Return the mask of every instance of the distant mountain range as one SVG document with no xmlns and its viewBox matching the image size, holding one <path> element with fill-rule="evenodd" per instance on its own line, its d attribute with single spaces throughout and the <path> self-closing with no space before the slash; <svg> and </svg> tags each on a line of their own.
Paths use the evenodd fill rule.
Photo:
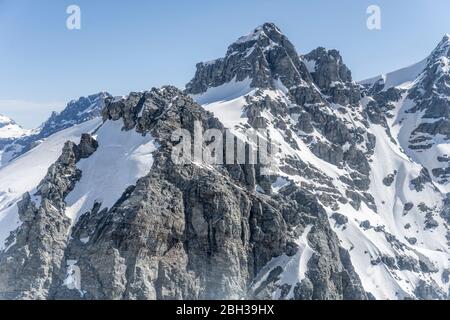
<svg viewBox="0 0 450 320">
<path fill-rule="evenodd" d="M 77 100 L 71 101 L 61 113 L 53 112 L 49 119 L 42 124 L 39 128 L 32 130 L 26 130 L 15 124 L 13 120 L 0 115 L 0 167 L 6 164 L 17 157 L 33 148 L 45 139 L 55 133 L 73 126 L 101 116 L 101 112 L 104 106 L 105 99 L 110 96 L 107 92 L 103 92 L 86 97 L 82 97 Z M 1 126 L 4 122 L 4 127 Z"/>
<path fill-rule="evenodd" d="M 338 51 L 319 48 L 301 55 L 276 25 L 265 23 L 230 45 L 224 57 L 197 65 L 196 74 L 183 91 L 169 86 L 115 98 L 104 92 L 72 102 L 59 114 L 54 114 L 37 130 L 26 132 L 7 118 L 0 119 L 0 299 L 298 299 L 302 300 L 379 299 L 450 299 L 450 271 L 450 39 L 447 34 L 427 58 L 412 66 L 357 83 Z M 240 162 L 208 164 L 196 161 L 181 165 L 174 163 L 174 149 L 191 147 L 191 143 L 173 136 L 175 132 L 189 132 L 194 138 L 199 126 L 204 130 L 213 129 L 219 136 L 201 141 L 200 150 L 212 157 L 221 157 L 220 149 L 208 154 L 212 144 L 223 139 L 236 152 L 253 149 L 254 133 L 271 147 L 271 164 Z"/>
</svg>

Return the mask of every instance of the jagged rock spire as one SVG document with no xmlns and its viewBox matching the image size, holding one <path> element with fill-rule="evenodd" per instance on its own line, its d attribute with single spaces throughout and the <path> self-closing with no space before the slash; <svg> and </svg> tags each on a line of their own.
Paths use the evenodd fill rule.
<svg viewBox="0 0 450 320">
<path fill-rule="evenodd" d="M 320 88 L 328 88 L 334 82 L 352 82 L 352 77 L 351 72 L 348 68 L 344 63 L 339 51 L 333 49 L 331 50 L 327 50 L 323 47 L 319 47 L 304 56 L 305 61 L 314 61 L 314 70 L 310 70 L 310 71 L 315 82 Z"/>
<path fill-rule="evenodd" d="M 252 87 L 265 88 L 275 88 L 275 83 L 279 78 L 286 87 L 298 85 L 305 79 L 310 80 L 310 76 L 305 65 L 301 62 L 293 45 L 281 32 L 279 28 L 273 23 L 265 23 L 255 29 L 249 34 L 240 38 L 235 42 L 229 46 L 225 57 L 220 59 L 204 63 L 197 64 L 197 71 L 195 77 L 187 84 L 186 89 L 187 93 L 192 94 L 197 94 L 205 92 L 209 87 L 216 87 L 232 81 L 242 81 L 250 78 Z"/>
<path fill-rule="evenodd" d="M 450 58 L 450 34 L 445 34 L 441 41 L 439 43 L 428 58 L 428 62 L 430 63 L 434 62 L 438 59 L 445 57 Z"/>
</svg>

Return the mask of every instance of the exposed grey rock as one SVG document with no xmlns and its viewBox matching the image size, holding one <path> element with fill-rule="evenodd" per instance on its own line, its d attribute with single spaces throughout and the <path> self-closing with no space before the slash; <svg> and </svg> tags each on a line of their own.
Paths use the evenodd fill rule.
<svg viewBox="0 0 450 320">
<path fill-rule="evenodd" d="M 311 282 L 306 278 L 307 279 L 303 279 L 299 284 L 298 282 L 294 290 L 294 298 L 297 300 L 312 300 L 313 298 L 313 286 Z"/>
<path fill-rule="evenodd" d="M 38 135 L 35 139 L 37 140 L 45 138 L 55 133 L 74 125 L 79 124 L 100 116 L 105 104 L 105 99 L 112 96 L 106 92 L 101 92 L 96 94 L 85 97 L 81 97 L 77 100 L 70 101 L 61 113 L 54 112 L 50 118 L 44 123 Z"/>
<path fill-rule="evenodd" d="M 443 219 L 448 223 L 446 224 L 450 224 L 450 194 L 447 194 L 445 200 L 444 198 L 443 208 L 440 214 Z"/>
<path fill-rule="evenodd" d="M 387 186 L 391 186 L 395 179 L 396 173 L 392 174 L 390 174 L 386 177 L 383 180 L 383 184 Z"/>
<path fill-rule="evenodd" d="M 405 203 L 404 207 L 404 211 L 407 212 L 411 210 L 414 206 L 414 204 L 410 202 L 406 203 Z"/>
<path fill-rule="evenodd" d="M 371 225 L 369 221 L 367 220 L 362 222 L 361 222 L 360 226 L 365 229 L 367 230 L 367 229 L 371 228 Z"/>
<path fill-rule="evenodd" d="M 96 203 L 72 225 L 65 215 L 65 199 L 83 174 L 76 165 L 80 159 L 87 159 L 97 152 L 99 145 L 91 135 L 83 135 L 79 144 L 67 143 L 60 158 L 49 170 L 34 195 L 26 194 L 18 206 L 22 226 L 8 238 L 6 252 L 0 254 L 0 294 L 6 298 L 79 299 L 373 299 L 373 295 L 365 292 L 347 251 L 343 249 L 329 222 L 327 212 L 334 212 L 331 217 L 344 232 L 349 220 L 343 213 L 347 202 L 358 211 L 364 204 L 377 213 L 376 199 L 371 193 L 371 164 L 377 140 L 369 131 L 372 124 L 382 125 L 393 142 L 387 119 L 392 118 L 395 103 L 405 96 L 401 89 L 382 90 L 382 82 L 367 90 L 352 81 L 351 74 L 337 51 L 320 48 L 305 56 L 299 57 L 293 46 L 274 24 L 265 24 L 230 46 L 224 58 L 198 65 L 196 75 L 184 92 L 170 86 L 143 92 L 133 92 L 123 98 L 106 97 L 102 116 L 104 121 L 123 121 L 123 131 L 133 131 L 154 137 L 159 147 L 153 154 L 154 162 L 150 171 L 133 185 L 128 187 L 112 207 L 103 209 L 101 203 Z M 195 95 L 233 80 L 247 80 L 256 90 L 246 97 L 242 115 L 248 121 L 233 128 L 244 135 L 247 130 L 274 127 L 292 149 L 298 151 L 306 148 L 319 158 L 339 168 L 338 181 L 302 157 L 289 154 L 279 160 L 278 168 L 281 172 L 263 177 L 261 164 L 216 165 L 207 167 L 192 164 L 176 165 L 171 161 L 172 150 L 182 141 L 172 141 L 171 134 L 177 129 L 194 130 L 194 122 L 199 121 L 204 129 L 216 129 L 224 135 L 225 129 L 218 119 L 195 103 L 186 93 Z M 382 225 L 371 226 L 369 221 L 362 221 L 361 227 L 384 235 L 386 242 L 397 255 L 370 256 L 372 264 L 391 269 L 393 275 L 406 269 L 421 276 L 439 271 L 426 257 L 413 258 L 407 254 L 412 251 L 402 235 L 401 242 Z M 304 279 L 285 283 L 282 276 L 287 270 L 286 258 L 295 261 L 302 252 L 298 243 L 308 229 L 307 244 L 313 250 Z M 432 144 L 425 134 L 445 134 L 448 130 L 446 122 L 434 125 L 420 124 L 410 139 L 411 148 L 419 151 Z M 448 168 L 423 168 L 419 177 L 412 180 L 410 187 L 420 192 L 437 177 L 444 181 Z M 436 214 L 448 219 L 447 206 L 429 208 L 423 203 L 417 206 L 424 214 L 427 228 L 437 228 Z M 430 119 L 447 118 L 448 114 L 441 100 L 435 104 L 418 107 Z M 75 290 L 67 286 L 68 265 L 74 262 L 82 274 L 81 288 Z M 419 283 L 415 292 L 418 298 L 442 296 L 434 284 Z M 271 186 L 283 173 L 303 177 L 302 182 L 291 182 L 276 191 Z M 263 90 L 275 88 L 284 92 L 286 99 L 274 97 Z M 397 171 L 382 179 L 385 186 L 393 186 Z M 367 97 L 368 104 L 365 109 L 360 99 L 369 92 L 375 98 Z M 403 212 L 410 212 L 415 204 L 405 203 Z M 308 70 L 305 61 L 314 61 L 314 70 Z M 399 298 L 415 298 L 403 292 L 397 292 Z M 412 245 L 417 244 L 417 237 L 405 238 Z M 18 270 L 28 273 L 21 283 Z M 419 101 L 421 97 L 410 94 L 410 98 Z M 35 250 L 29 253 L 28 240 Z M 437 159 L 446 166 L 446 158 Z M 274 144 L 272 149 L 282 148 Z"/>
<path fill-rule="evenodd" d="M 249 125 L 255 128 L 265 128 L 268 124 L 267 119 L 263 119 L 261 115 L 263 111 L 270 112 L 274 119 L 273 124 L 283 135 L 292 148 L 299 150 L 297 142 L 291 138 L 294 132 L 302 135 L 305 142 L 316 156 L 339 167 L 348 166 L 354 170 L 346 181 L 350 188 L 349 192 L 352 196 L 352 205 L 358 208 L 363 200 L 370 208 L 377 209 L 373 197 L 369 194 L 361 191 L 368 190 L 370 182 L 369 175 L 370 169 L 368 158 L 372 154 L 376 144 L 376 137 L 359 127 L 353 127 L 325 109 L 332 107 L 328 103 L 338 103 L 342 105 L 339 109 L 342 114 L 349 112 L 361 114 L 358 120 L 364 127 L 369 127 L 364 110 L 360 108 L 359 101 L 362 96 L 361 87 L 353 82 L 350 73 L 343 63 L 338 53 L 334 51 L 324 51 L 324 57 L 316 57 L 317 74 L 310 74 L 305 64 L 305 58 L 293 54 L 293 46 L 273 24 L 264 24 L 249 35 L 240 39 L 230 46 L 224 58 L 198 65 L 196 75 L 186 88 L 186 92 L 193 95 L 205 92 L 207 88 L 219 86 L 231 80 L 241 81 L 247 78 L 252 80 L 251 86 L 262 89 L 273 89 L 281 84 L 287 89 L 287 93 L 294 103 L 290 104 L 265 96 L 260 89 L 251 97 L 247 97 L 247 104 L 244 109 Z M 339 202 L 348 201 L 334 189 L 334 187 L 320 171 L 298 159 L 288 159 L 279 169 L 288 174 L 296 174 L 300 171 L 309 179 L 331 185 L 325 192 L 321 192 L 319 198 L 324 205 L 335 210 L 339 210 Z M 313 141 L 307 134 L 315 130 L 320 132 L 328 141 Z M 320 85 L 328 86 L 328 97 L 317 92 L 317 82 L 324 81 Z M 299 120 L 292 124 L 285 118 L 289 115 Z M 264 191 L 269 194 L 271 189 L 266 187 Z M 304 184 L 308 188 L 315 187 Z"/>
<path fill-rule="evenodd" d="M 397 264 L 400 270 L 406 270 L 410 271 L 419 272 L 420 270 L 419 264 L 418 261 L 413 258 L 409 256 L 401 256 L 397 258 Z"/>
<path fill-rule="evenodd" d="M 340 226 L 348 223 L 348 218 L 345 216 L 339 213 L 336 212 L 332 214 L 331 218 L 333 218 L 336 222 L 336 224 Z"/>
<path fill-rule="evenodd" d="M 419 261 L 419 265 L 422 272 L 427 273 L 435 273 L 439 272 L 439 268 L 438 270 L 435 265 L 427 258 L 424 256 L 422 256 Z"/>
<path fill-rule="evenodd" d="M 69 228 L 71 223 L 64 213 L 65 207 L 64 199 L 73 188 L 81 176 L 81 172 L 76 168 L 76 164 L 81 158 L 83 149 L 83 156 L 97 144 L 90 136 L 84 135 L 80 146 L 68 141 L 64 147 L 61 155 L 55 164 L 50 167 L 46 176 L 37 188 L 36 195 L 41 198 L 40 203 L 35 203 L 27 192 L 18 205 L 20 218 L 22 225 L 9 237 L 16 240 L 0 257 L 0 299 L 47 299 L 55 276 L 62 272 Z"/>
<path fill-rule="evenodd" d="M 345 106 L 358 104 L 361 97 L 361 92 L 359 86 L 355 83 L 352 80 L 351 72 L 343 62 L 343 59 L 337 50 L 327 50 L 321 47 L 319 47 L 303 57 L 305 60 L 314 62 L 315 68 L 311 74 L 314 81 L 325 95 L 330 96 L 330 102 L 336 103 Z"/>
<path fill-rule="evenodd" d="M 381 255 L 381 262 L 382 262 L 387 266 L 392 269 L 397 269 L 396 260 L 396 258 L 395 257 L 387 256 L 383 255 L 382 257 Z"/>
<path fill-rule="evenodd" d="M 342 148 L 338 146 L 334 145 L 330 146 L 330 145 L 319 142 L 311 145 L 311 151 L 318 157 L 330 163 L 334 164 L 338 166 L 342 166 L 342 163 L 344 159 L 344 154 Z"/>
<path fill-rule="evenodd" d="M 434 218 L 435 215 L 434 210 L 433 208 L 429 208 L 425 203 L 419 203 L 418 207 L 421 212 L 425 214 L 425 230 L 430 229 L 438 228 L 439 224 Z"/>
<path fill-rule="evenodd" d="M 79 148 L 79 158 L 84 159 L 89 157 L 96 151 L 98 147 L 98 143 L 91 135 L 87 134 L 82 134 L 80 144 L 78 148 Z"/>
<path fill-rule="evenodd" d="M 424 280 L 420 280 L 415 290 L 415 294 L 418 299 L 425 300 L 439 300 L 446 299 L 446 293 L 442 292 L 437 285 L 432 279 L 430 283 L 425 282 Z"/>
<path fill-rule="evenodd" d="M 256 297 L 263 299 L 264 298 L 270 299 L 270 296 L 266 297 L 260 295 L 263 291 L 264 289 L 266 294 L 269 288 L 270 291 L 275 291 L 276 289 L 276 284 L 275 284 L 279 279 L 280 276 L 284 270 L 279 266 L 270 271 L 269 275 L 267 277 L 258 288 L 254 291 L 253 295 Z"/>
<path fill-rule="evenodd" d="M 420 176 L 412 180 L 411 179 L 411 184 L 413 187 L 417 192 L 421 192 L 424 188 L 424 186 L 427 182 L 428 183 L 432 182 L 429 172 L 426 168 L 423 168 L 421 171 Z"/>
<path fill-rule="evenodd" d="M 222 124 L 176 88 L 166 87 L 141 93 L 135 93 L 121 100 L 108 99 L 103 114 L 105 121 L 124 119 L 124 130 L 135 130 L 143 134 L 152 134 L 161 146 L 154 154 L 154 165 L 149 173 L 127 189 L 112 208 L 101 210 L 97 202 L 91 210 L 83 214 L 71 229 L 69 219 L 64 216 L 65 198 L 83 174 L 75 165 L 78 161 L 96 152 L 98 144 L 90 135 L 83 135 L 80 144 L 66 143 L 62 154 L 37 189 L 42 203 L 36 206 L 26 195 L 20 206 L 22 225 L 15 234 L 16 242 L 0 259 L 2 296 L 10 298 L 85 299 L 210 299 L 271 297 L 278 288 L 286 298 L 291 288 L 277 282 L 279 269 L 271 270 L 263 285 L 256 289 L 249 286 L 269 261 L 284 254 L 291 256 L 298 252 L 292 245 L 307 225 L 313 225 L 307 240 L 317 253 L 310 261 L 306 283 L 310 283 L 302 295 L 320 299 L 363 299 L 367 297 L 345 251 L 339 247 L 337 236 L 333 233 L 325 211 L 313 195 L 292 184 L 273 196 L 253 192 L 254 186 L 262 179 L 256 165 L 240 165 L 218 166 L 212 171 L 195 165 L 175 166 L 170 159 L 174 143 L 171 139 L 172 132 L 179 127 L 193 132 L 195 121 L 200 121 L 204 129 L 215 128 L 225 132 Z M 81 290 L 75 290 L 64 285 L 68 261 L 75 261 L 81 275 Z M 26 259 L 27 277 L 19 281 L 18 267 L 20 259 Z M 31 253 L 25 249 L 30 242 L 35 247 Z"/>
<path fill-rule="evenodd" d="M 434 229 L 438 227 L 439 225 L 439 224 L 434 218 L 432 213 L 430 212 L 429 211 L 426 215 L 425 224 L 425 229 Z"/>
<path fill-rule="evenodd" d="M 445 269 L 442 274 L 442 280 L 444 283 L 448 283 L 450 280 L 450 269 Z"/>
<path fill-rule="evenodd" d="M 315 68 L 312 73 L 314 80 L 319 86 L 321 88 L 329 88 L 335 82 L 351 82 L 352 80 L 351 72 L 344 63 L 341 56 L 337 50 L 327 50 L 323 47 L 319 47 L 308 54 L 304 56 L 304 59 L 315 62 Z"/>
<path fill-rule="evenodd" d="M 210 87 L 216 87 L 233 80 L 238 81 L 242 81 L 247 78 L 250 78 L 252 87 L 265 88 L 274 88 L 273 79 L 279 79 L 284 83 L 286 87 L 290 87 L 289 84 L 295 85 L 301 78 L 310 77 L 306 68 L 300 60 L 294 47 L 275 25 L 271 23 L 267 23 L 257 28 L 249 35 L 241 38 L 229 47 L 225 58 L 220 59 L 207 63 L 201 63 L 197 65 L 197 71 L 193 80 L 186 85 L 187 92 L 191 94 L 196 94 L 204 92 Z"/>
</svg>

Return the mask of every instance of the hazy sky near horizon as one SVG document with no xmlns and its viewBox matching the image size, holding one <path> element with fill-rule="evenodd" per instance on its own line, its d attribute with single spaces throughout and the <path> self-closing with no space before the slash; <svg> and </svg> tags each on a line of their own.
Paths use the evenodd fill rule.
<svg viewBox="0 0 450 320">
<path fill-rule="evenodd" d="M 52 110 L 61 110 L 69 100 L 101 91 L 107 91 L 114 95 L 121 95 L 171 83 L 182 88 L 193 77 L 196 62 L 211 60 L 223 56 L 229 44 L 264 22 L 275 22 L 301 53 L 306 53 L 319 46 L 338 49 L 352 72 L 355 80 L 360 80 L 406 66 L 421 60 L 435 47 L 445 33 L 450 33 L 450 0 L 314 0 L 229 0 L 225 1 L 197 0 L 167 0 L 163 1 L 141 0 L 118 1 L 98 0 L 0 0 L 0 113 L 7 115 L 26 127 L 35 127 L 47 118 Z M 366 28 L 367 7 L 374 4 L 381 8 L 381 31 L 371 31 Z M 67 7 L 73 3 L 81 8 L 81 30 L 66 29 Z"/>
</svg>

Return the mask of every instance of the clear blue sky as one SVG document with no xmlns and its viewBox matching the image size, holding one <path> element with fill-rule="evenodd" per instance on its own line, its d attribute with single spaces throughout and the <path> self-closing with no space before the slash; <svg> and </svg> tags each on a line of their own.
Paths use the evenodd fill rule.
<svg viewBox="0 0 450 320">
<path fill-rule="evenodd" d="M 0 0 L 0 112 L 10 116 L 27 127 L 34 127 L 46 118 L 51 110 L 60 110 L 68 100 L 104 90 L 116 95 L 167 84 L 183 87 L 195 73 L 195 63 L 223 56 L 228 45 L 236 39 L 266 21 L 275 22 L 294 44 L 300 53 L 306 53 L 318 46 L 339 49 L 356 81 L 414 63 L 428 55 L 445 33 L 450 33 L 450 1 L 446 0 L 259 0 L 166 0 L 162 1 L 142 0 L 117 1 L 103 0 Z M 372 4 L 380 5 L 382 12 L 382 31 L 369 31 L 366 27 L 366 8 Z M 71 4 L 80 5 L 82 15 L 82 30 L 69 31 L 66 27 L 66 7 Z"/>
</svg>

